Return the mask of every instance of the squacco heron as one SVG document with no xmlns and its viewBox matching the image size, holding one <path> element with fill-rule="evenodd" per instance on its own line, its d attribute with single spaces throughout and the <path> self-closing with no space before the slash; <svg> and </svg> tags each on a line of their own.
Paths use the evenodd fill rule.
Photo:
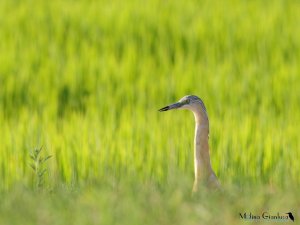
<svg viewBox="0 0 300 225">
<path fill-rule="evenodd" d="M 219 188 L 220 184 L 212 168 L 210 159 L 209 146 L 209 141 L 208 143 L 209 135 L 209 121 L 206 109 L 204 104 L 202 100 L 198 97 L 194 95 L 188 95 L 179 100 L 178 102 L 164 107 L 159 110 L 161 112 L 170 110 L 175 109 L 187 109 L 193 112 L 195 119 L 195 123 L 194 150 L 194 170 L 195 176 L 193 188 L 193 192 L 197 192 L 198 189 L 201 183 L 210 188 Z"/>
</svg>

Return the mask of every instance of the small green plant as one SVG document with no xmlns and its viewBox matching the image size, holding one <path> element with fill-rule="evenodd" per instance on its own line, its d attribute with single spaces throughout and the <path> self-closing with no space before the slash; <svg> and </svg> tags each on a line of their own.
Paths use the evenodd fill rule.
<svg viewBox="0 0 300 225">
<path fill-rule="evenodd" d="M 44 157 L 41 155 L 42 147 L 38 149 L 35 149 L 31 154 L 30 152 L 30 157 L 32 161 L 30 165 L 34 172 L 34 181 L 35 187 L 39 189 L 40 188 L 43 186 L 44 180 L 44 176 L 47 171 L 46 164 L 46 162 L 53 156 L 49 155 L 45 157 Z"/>
</svg>

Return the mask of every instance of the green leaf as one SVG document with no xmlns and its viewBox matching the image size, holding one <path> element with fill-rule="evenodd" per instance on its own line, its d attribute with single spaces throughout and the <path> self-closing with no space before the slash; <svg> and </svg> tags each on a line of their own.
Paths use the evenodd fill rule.
<svg viewBox="0 0 300 225">
<path fill-rule="evenodd" d="M 30 166 L 35 172 L 36 170 L 36 166 L 34 164 L 30 164 Z"/>
</svg>

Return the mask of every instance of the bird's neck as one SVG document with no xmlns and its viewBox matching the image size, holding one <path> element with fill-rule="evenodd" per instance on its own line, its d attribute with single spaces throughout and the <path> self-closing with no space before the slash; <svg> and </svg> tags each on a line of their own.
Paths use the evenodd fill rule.
<svg viewBox="0 0 300 225">
<path fill-rule="evenodd" d="M 208 141 L 209 137 L 209 123 L 207 114 L 205 112 L 196 110 L 194 113 L 196 124 L 195 128 L 194 149 L 194 156 L 195 176 L 195 180 L 197 183 L 202 181 L 203 180 L 207 180 L 213 173 L 211 166 L 209 150 L 209 145 Z"/>
</svg>

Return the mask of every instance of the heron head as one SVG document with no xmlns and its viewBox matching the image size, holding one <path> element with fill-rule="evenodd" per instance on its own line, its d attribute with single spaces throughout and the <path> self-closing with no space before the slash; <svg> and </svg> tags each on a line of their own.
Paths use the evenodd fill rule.
<svg viewBox="0 0 300 225">
<path fill-rule="evenodd" d="M 166 111 L 173 109 L 188 109 L 194 111 L 192 110 L 200 104 L 200 105 L 206 110 L 202 101 L 200 98 L 194 95 L 187 95 L 182 98 L 177 102 L 164 107 L 158 110 L 161 112 Z"/>
</svg>

